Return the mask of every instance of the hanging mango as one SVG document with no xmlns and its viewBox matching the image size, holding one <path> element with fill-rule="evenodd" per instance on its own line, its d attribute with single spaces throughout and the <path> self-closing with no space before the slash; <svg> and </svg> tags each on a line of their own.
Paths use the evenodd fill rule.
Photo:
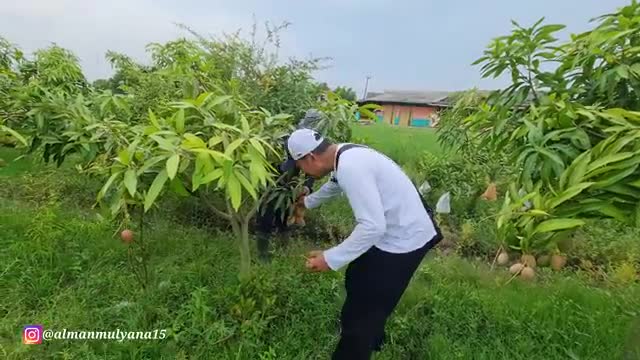
<svg viewBox="0 0 640 360">
<path fill-rule="evenodd" d="M 488 186 L 485 191 L 481 196 L 482 199 L 489 201 L 496 201 L 497 199 L 497 188 L 495 183 L 491 182 Z"/>
</svg>

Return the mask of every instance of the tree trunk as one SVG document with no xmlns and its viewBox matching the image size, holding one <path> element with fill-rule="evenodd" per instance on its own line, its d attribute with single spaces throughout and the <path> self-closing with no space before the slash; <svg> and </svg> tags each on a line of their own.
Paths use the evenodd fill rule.
<svg viewBox="0 0 640 360">
<path fill-rule="evenodd" d="M 251 254 L 250 250 L 248 225 L 249 225 L 246 221 L 242 221 L 241 226 L 241 238 L 240 236 L 241 243 L 240 245 L 241 249 L 241 270 L 240 274 L 242 278 L 246 278 L 250 275 L 251 259 Z"/>
<path fill-rule="evenodd" d="M 240 253 L 240 278 L 245 279 L 249 277 L 250 273 L 251 262 L 251 258 L 249 242 L 249 233 L 248 229 L 249 223 L 241 217 L 236 218 L 231 221 L 235 237 L 239 247 Z"/>
</svg>

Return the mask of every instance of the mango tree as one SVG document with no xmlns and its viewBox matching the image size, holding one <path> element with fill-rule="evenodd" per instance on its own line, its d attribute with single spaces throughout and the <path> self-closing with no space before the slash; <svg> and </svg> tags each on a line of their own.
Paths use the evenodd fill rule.
<svg viewBox="0 0 640 360">
<path fill-rule="evenodd" d="M 161 118 L 150 112 L 149 123 L 138 126 L 138 134 L 127 148 L 122 149 L 110 168 L 111 174 L 100 193 L 99 199 L 111 192 L 109 199 L 113 213 L 126 212 L 129 205 L 137 202 L 142 203 L 145 212 L 157 204 L 160 194 L 169 189 L 179 194 L 197 196 L 203 201 L 219 216 L 229 221 L 240 250 L 240 276 L 245 277 L 249 274 L 251 260 L 249 236 L 249 223 L 257 210 L 261 193 L 274 182 L 275 170 L 270 164 L 270 160 L 281 157 L 282 153 L 271 146 L 272 137 L 285 122 L 287 115 L 272 115 L 264 110 L 252 110 L 239 100 L 227 95 L 204 93 L 197 98 L 173 104 L 174 112 L 171 117 Z"/>
<path fill-rule="evenodd" d="M 498 232 L 505 243 L 527 255 L 534 250 L 549 249 L 558 253 L 557 244 L 583 224 L 586 217 L 611 217 L 630 225 L 640 225 L 640 93 L 640 54 L 634 46 L 640 38 L 640 6 L 635 2 L 614 14 L 603 16 L 595 29 L 572 37 L 572 42 L 557 45 L 553 34 L 565 27 L 558 25 L 542 25 L 542 20 L 527 29 L 514 22 L 515 29 L 511 35 L 495 39 L 476 64 L 482 64 L 483 77 L 511 75 L 512 85 L 494 93 L 460 124 L 473 135 L 479 146 L 485 146 L 495 151 L 510 154 L 518 174 L 506 195 L 503 211 L 497 219 Z M 535 265 L 530 258 L 522 259 L 529 265 Z"/>
</svg>

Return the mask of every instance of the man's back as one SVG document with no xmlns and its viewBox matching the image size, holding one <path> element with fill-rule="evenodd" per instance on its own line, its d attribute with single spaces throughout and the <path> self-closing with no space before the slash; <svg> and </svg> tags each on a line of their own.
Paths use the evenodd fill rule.
<svg viewBox="0 0 640 360">
<path fill-rule="evenodd" d="M 386 156 L 372 149 L 361 147 L 355 147 L 343 152 L 340 156 L 335 173 L 338 183 L 348 198 L 358 224 L 350 237 L 353 241 L 349 244 L 349 239 L 337 246 L 337 250 L 329 250 L 327 255 L 329 264 L 335 266 L 342 266 L 343 260 L 352 259 L 372 245 L 390 253 L 399 253 L 411 251 L 421 247 L 436 235 L 436 231 L 422 203 L 415 186 L 398 165 Z"/>
</svg>

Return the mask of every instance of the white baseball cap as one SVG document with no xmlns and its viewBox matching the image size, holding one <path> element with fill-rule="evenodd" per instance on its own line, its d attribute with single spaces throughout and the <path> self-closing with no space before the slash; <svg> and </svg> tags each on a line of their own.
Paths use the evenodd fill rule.
<svg viewBox="0 0 640 360">
<path fill-rule="evenodd" d="M 295 166 L 295 161 L 302 158 L 317 148 L 325 139 L 316 131 L 311 129 L 297 129 L 289 137 L 287 141 L 287 147 L 289 158 L 283 165 L 283 169 L 290 169 Z"/>
</svg>

